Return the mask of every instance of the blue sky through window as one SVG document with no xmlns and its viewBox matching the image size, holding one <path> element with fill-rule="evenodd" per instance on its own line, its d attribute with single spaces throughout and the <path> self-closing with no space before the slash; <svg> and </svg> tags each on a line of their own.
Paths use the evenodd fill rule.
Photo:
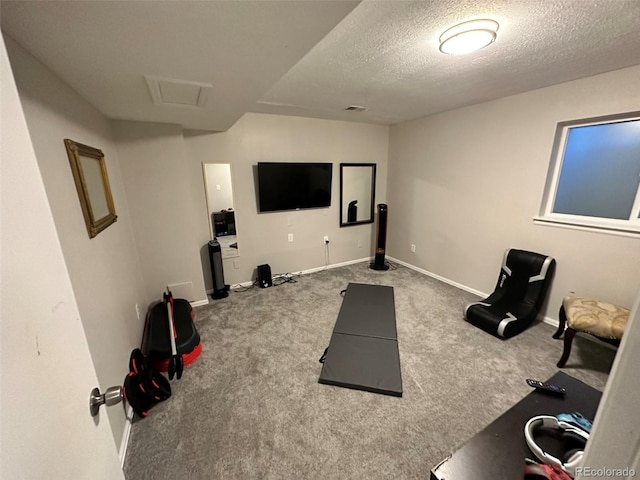
<svg viewBox="0 0 640 480">
<path fill-rule="evenodd" d="M 632 209 L 640 182 L 640 120 L 618 122 L 570 128 L 567 136 L 561 170 L 558 181 L 553 209 L 554 213 L 627 220 L 632 216 Z"/>
</svg>

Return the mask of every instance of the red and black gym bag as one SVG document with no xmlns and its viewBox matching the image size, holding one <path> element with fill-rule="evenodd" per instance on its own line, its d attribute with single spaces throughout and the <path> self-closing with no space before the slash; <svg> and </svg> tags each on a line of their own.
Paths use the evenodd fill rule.
<svg viewBox="0 0 640 480">
<path fill-rule="evenodd" d="M 131 353 L 129 364 L 129 373 L 125 378 L 123 389 L 124 398 L 130 404 L 137 415 L 143 418 L 147 416 L 149 411 L 153 406 L 162 401 L 168 399 L 171 395 L 171 388 L 167 379 L 148 365 L 146 360 L 140 349 L 136 348 Z"/>
</svg>

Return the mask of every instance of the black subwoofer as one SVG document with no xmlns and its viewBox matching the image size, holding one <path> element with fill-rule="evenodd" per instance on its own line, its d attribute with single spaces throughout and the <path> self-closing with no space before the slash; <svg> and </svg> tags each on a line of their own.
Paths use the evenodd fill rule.
<svg viewBox="0 0 640 480">
<path fill-rule="evenodd" d="M 268 264 L 264 264 L 257 267 L 258 284 L 259 287 L 264 288 L 271 287 L 273 284 L 271 269 Z"/>
</svg>

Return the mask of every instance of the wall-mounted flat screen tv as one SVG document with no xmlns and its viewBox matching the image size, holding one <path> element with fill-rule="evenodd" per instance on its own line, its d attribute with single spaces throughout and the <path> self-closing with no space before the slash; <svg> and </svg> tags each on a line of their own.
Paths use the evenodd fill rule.
<svg viewBox="0 0 640 480">
<path fill-rule="evenodd" d="M 333 163 L 300 163 L 258 162 L 257 166 L 258 184 L 258 208 L 260 212 L 267 212 L 327 207 L 331 205 L 332 169 Z"/>
</svg>

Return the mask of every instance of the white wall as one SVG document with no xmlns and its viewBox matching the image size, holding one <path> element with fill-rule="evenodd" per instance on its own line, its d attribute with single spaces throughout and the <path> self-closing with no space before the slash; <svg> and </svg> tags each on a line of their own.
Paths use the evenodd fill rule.
<svg viewBox="0 0 640 480">
<path fill-rule="evenodd" d="M 323 266 L 325 262 L 324 234 L 330 237 L 329 263 L 333 264 L 373 256 L 374 228 L 372 224 L 339 228 L 339 179 L 339 163 L 377 163 L 376 203 L 386 202 L 387 151 L 388 147 L 388 127 L 348 122 L 262 114 L 246 114 L 227 132 L 216 133 L 188 132 L 185 136 L 188 162 L 192 171 L 201 173 L 201 163 L 231 163 L 240 257 L 224 262 L 225 282 L 231 284 L 253 280 L 256 265 L 269 263 L 273 274 L 292 272 Z M 287 212 L 259 213 L 257 209 L 254 172 L 256 164 L 261 161 L 284 162 L 333 162 L 332 202 L 329 208 Z M 202 229 L 200 241 L 204 244 L 208 239 L 208 229 Z M 288 243 L 287 237 L 290 232 L 294 235 L 294 243 Z M 207 277 L 207 288 L 211 288 L 211 280 Z"/>
<path fill-rule="evenodd" d="M 230 168 L 230 164 L 213 164 L 209 163 L 204 165 L 206 172 L 206 183 L 205 188 L 208 201 L 209 213 L 210 217 L 213 212 L 218 212 L 234 207 L 232 185 Z"/>
<path fill-rule="evenodd" d="M 120 468 L 110 426 L 104 419 L 95 424 L 88 411 L 88 394 L 98 381 L 94 370 L 60 243 L 10 68 L 3 41 L 0 36 L 1 88 L 1 112 L 0 233 L 2 283 L 0 305 L 0 369 L 0 477 L 4 479 L 124 479 Z"/>
<path fill-rule="evenodd" d="M 558 262 L 545 316 L 556 319 L 562 299 L 570 290 L 630 307 L 640 287 L 640 239 L 533 224 L 532 220 L 539 212 L 557 122 L 640 109 L 640 66 L 637 66 L 452 111 L 393 126 L 390 131 L 389 166 L 389 219 L 388 252 L 394 257 L 481 292 L 493 292 L 504 250 L 514 247 L 552 255 Z M 416 244 L 416 253 L 410 253 L 410 244 Z"/>
<path fill-rule="evenodd" d="M 640 391 L 640 377 L 637 373 L 637 367 L 640 361 L 640 349 L 636 347 L 640 342 L 640 293 L 632 309 L 620 347 L 617 353 L 594 422 L 582 465 L 593 470 L 583 475 L 577 475 L 578 480 L 594 477 L 593 471 L 600 469 L 632 469 L 636 474 L 630 475 L 624 472 L 624 477 L 613 472 L 606 475 L 600 475 L 601 478 L 634 478 L 640 471 L 640 417 L 637 413 L 637 396 Z"/>
<path fill-rule="evenodd" d="M 333 264 L 372 256 L 373 224 L 339 229 L 339 162 L 377 163 L 376 202 L 385 202 L 388 127 L 346 122 L 261 114 L 246 114 L 229 131 L 220 133 L 184 132 L 176 125 L 121 121 L 113 122 L 118 145 L 120 163 L 143 274 L 148 295 L 158 297 L 167 284 L 189 282 L 193 284 L 193 300 L 202 301 L 212 286 L 207 244 L 210 236 L 202 163 L 230 163 L 231 167 L 240 257 L 224 261 L 225 283 L 232 284 L 254 280 L 256 265 L 270 263 L 273 274 L 299 271 L 322 266 L 326 263 L 323 235 L 330 235 L 329 263 Z M 254 171 L 257 161 L 334 162 L 331 208 L 261 214 L 257 212 Z M 287 242 L 287 233 L 294 233 L 294 243 Z"/>
<path fill-rule="evenodd" d="M 142 276 L 135 246 L 118 158 L 118 154 L 108 120 L 11 39 L 7 37 L 6 42 L 33 144 L 64 255 L 101 389 L 114 385 L 121 385 L 128 370 L 128 361 L 131 350 L 140 344 L 144 323 L 144 312 L 150 300 L 142 287 Z M 88 235 L 65 147 L 62 140 L 66 138 L 101 149 L 104 153 L 118 220 L 91 240 Z M 125 426 L 124 409 L 114 408 L 108 412 L 116 445 L 120 445 Z M 42 293 L 42 275 L 34 275 L 30 287 L 34 298 Z M 140 304 L 143 316 L 137 319 L 135 304 Z M 49 249 L 44 241 L 39 248 Z"/>
<path fill-rule="evenodd" d="M 194 167 L 186 158 L 181 126 L 166 124 L 118 121 L 113 123 L 116 134 L 122 172 L 147 294 L 151 298 L 159 300 L 169 284 L 192 283 L 190 302 L 206 300 L 203 272 L 200 260 L 200 251 L 209 239 L 207 217 L 201 165 L 196 172 L 190 170 Z"/>
</svg>

